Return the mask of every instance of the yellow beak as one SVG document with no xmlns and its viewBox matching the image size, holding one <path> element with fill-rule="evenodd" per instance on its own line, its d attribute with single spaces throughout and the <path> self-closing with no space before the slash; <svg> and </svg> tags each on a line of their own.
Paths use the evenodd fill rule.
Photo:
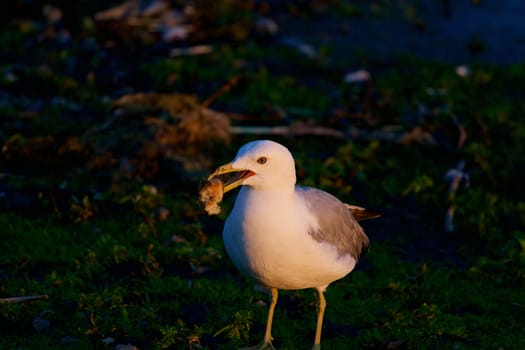
<svg viewBox="0 0 525 350">
<path fill-rule="evenodd" d="M 239 173 L 239 176 L 232 178 L 225 182 L 223 192 L 225 193 L 239 186 L 241 186 L 244 180 L 249 177 L 255 175 L 255 173 L 247 169 L 241 169 L 233 167 L 232 163 L 228 163 L 221 166 L 208 176 L 208 181 L 218 176 L 230 173 Z"/>
</svg>

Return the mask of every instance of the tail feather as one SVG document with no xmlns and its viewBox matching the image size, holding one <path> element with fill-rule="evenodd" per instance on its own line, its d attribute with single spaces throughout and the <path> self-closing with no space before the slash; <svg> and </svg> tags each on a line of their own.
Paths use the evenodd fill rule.
<svg viewBox="0 0 525 350">
<path fill-rule="evenodd" d="M 365 208 L 345 203 L 345 204 L 352 214 L 353 217 L 358 221 L 366 220 L 369 219 L 373 219 L 377 218 L 381 216 L 379 213 L 372 212 L 365 209 Z"/>
</svg>

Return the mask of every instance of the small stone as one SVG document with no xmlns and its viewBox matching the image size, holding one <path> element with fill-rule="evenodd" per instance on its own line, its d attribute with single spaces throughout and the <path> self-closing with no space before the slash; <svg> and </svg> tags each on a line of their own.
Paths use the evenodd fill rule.
<svg viewBox="0 0 525 350">
<path fill-rule="evenodd" d="M 469 76 L 470 76 L 471 72 L 470 68 L 466 65 L 460 65 L 455 68 L 456 73 L 459 77 L 466 78 Z"/>
<path fill-rule="evenodd" d="M 131 344 L 118 344 L 115 348 L 115 350 L 139 350 L 139 348 Z"/>
<path fill-rule="evenodd" d="M 371 77 L 370 73 L 366 70 L 362 69 L 353 72 L 347 73 L 344 78 L 344 82 L 347 83 L 363 83 L 368 81 L 372 78 Z"/>
<path fill-rule="evenodd" d="M 167 221 L 169 218 L 170 214 L 170 210 L 166 208 L 162 207 L 157 209 L 157 216 L 159 221 Z"/>
<path fill-rule="evenodd" d="M 111 337 L 107 337 L 103 339 L 102 338 L 102 342 L 107 345 L 114 343 L 115 339 Z"/>
<path fill-rule="evenodd" d="M 62 336 L 59 341 L 61 345 L 66 345 L 75 343 L 79 341 L 78 339 L 72 336 Z"/>
<path fill-rule="evenodd" d="M 37 316 L 33 318 L 32 324 L 34 329 L 38 332 L 44 332 L 48 330 L 50 326 L 50 321 L 39 316 Z"/>
</svg>

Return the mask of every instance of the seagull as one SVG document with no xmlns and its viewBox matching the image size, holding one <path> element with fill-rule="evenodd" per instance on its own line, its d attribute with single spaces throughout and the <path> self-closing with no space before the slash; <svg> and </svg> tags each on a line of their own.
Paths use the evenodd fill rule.
<svg viewBox="0 0 525 350">
<path fill-rule="evenodd" d="M 322 325 L 326 304 L 324 293 L 329 284 L 346 276 L 353 270 L 362 252 L 367 248 L 369 241 L 362 228 L 352 214 L 352 207 L 345 204 L 332 195 L 319 189 L 296 185 L 295 159 L 285 146 L 271 140 L 258 140 L 246 144 L 240 148 L 233 161 L 218 168 L 209 176 L 208 181 L 224 174 L 237 173 L 236 177 L 226 182 L 223 189 L 224 193 L 241 186 L 232 210 L 224 223 L 223 238 L 226 250 L 233 263 L 241 273 L 269 289 L 271 296 L 264 339 L 260 344 L 247 348 L 252 350 L 273 349 L 271 332 L 274 312 L 277 302 L 279 289 L 283 290 L 316 289 L 319 300 L 315 336 L 312 350 L 320 350 Z"/>
</svg>

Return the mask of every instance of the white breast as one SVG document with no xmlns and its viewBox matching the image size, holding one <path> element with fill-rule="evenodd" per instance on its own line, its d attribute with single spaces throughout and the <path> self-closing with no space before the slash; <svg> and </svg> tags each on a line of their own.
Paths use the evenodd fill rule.
<svg viewBox="0 0 525 350">
<path fill-rule="evenodd" d="M 318 287 L 325 287 L 333 281 L 343 277 L 355 267 L 355 260 L 349 255 L 338 256 L 336 247 L 329 244 L 316 241 L 307 233 L 310 228 L 317 225 L 317 220 L 309 213 L 304 204 L 294 195 L 284 195 L 273 192 L 255 191 L 245 186 L 241 190 L 232 211 L 225 224 L 223 236 L 227 252 L 235 265 L 242 273 L 264 285 L 281 289 L 300 289 Z"/>
</svg>

